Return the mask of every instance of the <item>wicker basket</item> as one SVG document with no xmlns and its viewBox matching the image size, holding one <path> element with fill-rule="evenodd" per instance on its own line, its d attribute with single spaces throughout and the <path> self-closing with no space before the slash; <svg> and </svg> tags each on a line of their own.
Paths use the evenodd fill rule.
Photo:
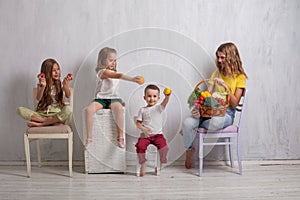
<svg viewBox="0 0 300 200">
<path fill-rule="evenodd" d="M 201 117 L 210 118 L 215 116 L 219 116 L 220 117 L 225 116 L 227 110 L 229 106 L 229 103 L 230 97 L 227 93 L 226 98 L 226 105 L 220 105 L 213 107 L 211 107 L 200 105 L 199 109 Z M 210 81 L 210 79 L 205 79 L 201 81 L 195 86 L 194 92 L 196 92 L 201 85 L 202 84 L 206 82 Z M 215 84 L 217 84 L 216 82 Z"/>
</svg>

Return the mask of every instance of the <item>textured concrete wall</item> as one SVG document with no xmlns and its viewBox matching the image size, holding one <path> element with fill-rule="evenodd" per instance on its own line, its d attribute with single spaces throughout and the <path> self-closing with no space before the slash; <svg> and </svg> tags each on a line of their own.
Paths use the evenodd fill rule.
<svg viewBox="0 0 300 200">
<path fill-rule="evenodd" d="M 16 107 L 21 106 L 32 107 L 32 97 L 31 92 L 37 81 L 35 78 L 44 59 L 50 57 L 56 58 L 62 67 L 63 76 L 69 72 L 78 77 L 78 82 L 90 87 L 89 91 L 81 100 L 77 99 L 76 119 L 80 120 L 80 108 L 93 97 L 94 79 L 90 78 L 87 82 L 82 81 L 82 77 L 93 77 L 93 70 L 97 51 L 104 43 L 116 47 L 121 56 L 119 60 L 119 70 L 131 74 L 142 74 L 151 82 L 159 83 L 161 87 L 168 86 L 174 88 L 174 94 L 168 108 L 166 130 L 171 141 L 176 134 L 179 138 L 180 124 L 189 113 L 187 105 L 183 103 L 189 90 L 201 79 L 208 76 L 214 68 L 213 61 L 216 48 L 223 42 L 232 41 L 238 46 L 245 69 L 249 77 L 247 84 L 249 91 L 248 105 L 242 138 L 243 148 L 243 159 L 300 159 L 300 136 L 299 132 L 300 96 L 298 76 L 300 59 L 300 28 L 297 21 L 300 17 L 299 9 L 300 3 L 296 0 L 278 0 L 268 1 L 252 0 L 248 1 L 236 0 L 220 1 L 202 0 L 154 1 L 93 0 L 89 1 L 71 0 L 62 1 L 58 0 L 9 0 L 0 0 L 0 56 L 1 107 L 0 124 L 1 135 L 0 146 L 0 161 L 24 160 L 23 139 L 22 135 L 26 127 L 25 122 L 15 114 Z M 125 100 L 129 101 L 126 110 L 129 120 L 139 106 L 144 104 L 141 94 L 142 88 L 125 82 L 121 87 Z M 65 160 L 67 156 L 64 141 L 43 141 L 43 157 L 48 160 Z M 74 149 L 74 160 L 83 160 L 83 151 L 80 138 L 82 134 L 78 133 L 75 138 Z M 150 27 L 163 31 L 157 35 L 157 30 L 150 36 L 135 32 L 126 36 L 126 32 L 138 29 L 150 33 L 145 27 Z M 172 152 L 183 153 L 180 143 Z M 126 121 L 127 131 L 132 132 L 130 122 Z M 143 48 L 137 51 L 129 52 L 138 46 Z M 83 129 L 78 121 L 78 131 Z M 122 41 L 118 35 L 125 35 Z M 92 69 L 85 69 L 88 65 Z"/>
</svg>

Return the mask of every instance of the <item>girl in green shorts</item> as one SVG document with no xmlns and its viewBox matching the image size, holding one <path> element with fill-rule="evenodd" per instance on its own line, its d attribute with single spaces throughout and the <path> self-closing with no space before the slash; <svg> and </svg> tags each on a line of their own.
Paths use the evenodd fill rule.
<svg viewBox="0 0 300 200">
<path fill-rule="evenodd" d="M 103 47 L 100 51 L 98 55 L 98 61 L 97 66 L 95 70 L 98 78 L 98 82 L 94 101 L 85 108 L 87 138 L 85 144 L 86 149 L 92 140 L 93 114 L 97 111 L 101 109 L 106 109 L 108 108 L 112 110 L 114 117 L 116 121 L 118 134 L 118 144 L 120 148 L 125 148 L 125 141 L 123 137 L 123 132 L 124 122 L 123 115 L 122 100 L 118 93 L 118 89 L 119 79 L 135 82 L 139 84 L 143 84 L 143 78 L 140 76 L 131 77 L 122 73 L 118 73 L 116 67 L 116 50 L 108 47 Z"/>
</svg>

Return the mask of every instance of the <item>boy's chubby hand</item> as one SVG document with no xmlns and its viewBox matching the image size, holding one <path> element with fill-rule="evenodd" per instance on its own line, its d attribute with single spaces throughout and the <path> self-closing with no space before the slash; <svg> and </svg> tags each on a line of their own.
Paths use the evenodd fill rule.
<svg viewBox="0 0 300 200">
<path fill-rule="evenodd" d="M 142 127 L 141 128 L 142 133 L 143 132 L 145 137 L 149 137 L 151 134 L 152 130 L 150 128 Z"/>
</svg>

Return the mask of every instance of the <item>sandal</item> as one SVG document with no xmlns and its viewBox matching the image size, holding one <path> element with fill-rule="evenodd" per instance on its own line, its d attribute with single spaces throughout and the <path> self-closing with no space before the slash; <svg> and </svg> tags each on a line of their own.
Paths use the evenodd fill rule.
<svg viewBox="0 0 300 200">
<path fill-rule="evenodd" d="M 89 148 L 88 147 L 92 142 L 92 138 L 87 138 L 85 144 L 85 149 Z"/>
<path fill-rule="evenodd" d="M 118 140 L 118 146 L 121 148 L 125 148 L 125 141 L 123 137 L 120 137 L 116 140 Z"/>
</svg>

